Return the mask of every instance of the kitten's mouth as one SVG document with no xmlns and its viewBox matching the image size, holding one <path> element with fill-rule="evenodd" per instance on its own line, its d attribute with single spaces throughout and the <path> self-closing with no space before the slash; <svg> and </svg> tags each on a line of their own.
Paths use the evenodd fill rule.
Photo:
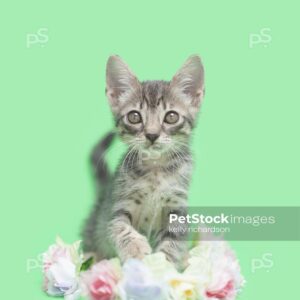
<svg viewBox="0 0 300 300">
<path fill-rule="evenodd" d="M 156 160 L 160 158 L 161 158 L 162 152 L 162 145 L 157 144 L 153 144 L 151 145 L 147 145 L 143 148 L 141 152 L 142 154 L 142 159 L 145 160 Z"/>
<path fill-rule="evenodd" d="M 160 144 L 152 144 L 150 145 L 149 145 L 148 149 L 154 150 L 159 151 L 157 150 L 162 150 L 162 145 Z"/>
<path fill-rule="evenodd" d="M 143 145 L 143 149 L 149 151 L 159 151 L 163 149 L 163 145 L 162 145 L 159 143 L 153 143 L 155 144 L 150 143 L 146 143 Z"/>
</svg>

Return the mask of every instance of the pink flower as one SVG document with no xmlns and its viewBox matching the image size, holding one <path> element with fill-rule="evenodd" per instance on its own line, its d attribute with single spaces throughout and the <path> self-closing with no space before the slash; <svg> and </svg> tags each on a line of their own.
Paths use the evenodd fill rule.
<svg viewBox="0 0 300 300">
<path fill-rule="evenodd" d="M 208 298 L 219 299 L 224 299 L 229 298 L 235 296 L 234 284 L 232 280 L 230 280 L 222 289 L 216 290 L 215 291 L 209 290 L 206 291 L 206 295 Z"/>
<path fill-rule="evenodd" d="M 115 299 L 115 292 L 117 283 L 119 279 L 119 275 L 111 262 L 106 260 L 103 260 L 92 267 L 92 269 L 83 273 L 81 276 L 83 287 L 84 294 L 93 300 L 111 300 Z"/>
</svg>

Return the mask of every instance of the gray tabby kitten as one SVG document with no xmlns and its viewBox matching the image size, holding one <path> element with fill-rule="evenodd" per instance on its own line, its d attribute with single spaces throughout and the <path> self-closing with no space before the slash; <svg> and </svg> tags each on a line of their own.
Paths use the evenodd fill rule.
<svg viewBox="0 0 300 300">
<path fill-rule="evenodd" d="M 111 56 L 107 61 L 106 82 L 106 92 L 116 123 L 117 132 L 120 137 L 128 146 L 128 151 L 119 166 L 114 176 L 110 176 L 106 165 L 102 158 L 104 150 L 111 144 L 114 134 L 109 134 L 95 149 L 92 157 L 95 169 L 102 187 L 100 196 L 87 222 L 83 232 L 83 241 L 84 251 L 96 253 L 97 259 L 110 258 L 117 255 L 124 261 L 129 258 L 142 258 L 153 251 L 160 251 L 166 254 L 167 259 L 178 265 L 183 259 L 186 253 L 186 243 L 180 241 L 180 233 L 175 233 L 168 221 L 169 213 L 184 214 L 183 210 L 187 207 L 187 196 L 192 167 L 192 160 L 189 148 L 190 137 L 204 92 L 204 70 L 199 56 L 191 56 L 176 74 L 170 82 L 164 81 L 150 81 L 140 82 L 125 63 L 117 56 Z"/>
</svg>

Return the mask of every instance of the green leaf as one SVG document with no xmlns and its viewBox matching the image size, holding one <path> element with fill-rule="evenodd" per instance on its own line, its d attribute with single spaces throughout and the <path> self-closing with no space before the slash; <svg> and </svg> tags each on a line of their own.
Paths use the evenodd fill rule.
<svg viewBox="0 0 300 300">
<path fill-rule="evenodd" d="M 80 272 L 88 270 L 92 265 L 94 260 L 94 259 L 95 258 L 91 257 L 89 258 L 85 261 L 82 263 L 80 270 Z"/>
</svg>

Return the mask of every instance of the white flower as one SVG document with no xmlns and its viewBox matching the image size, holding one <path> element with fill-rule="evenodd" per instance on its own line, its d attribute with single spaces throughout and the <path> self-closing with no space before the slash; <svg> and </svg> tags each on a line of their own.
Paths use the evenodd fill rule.
<svg viewBox="0 0 300 300">
<path fill-rule="evenodd" d="M 164 284 L 167 288 L 167 293 L 166 298 L 170 300 L 199 300 L 199 296 L 197 292 L 197 278 L 187 275 L 178 273 L 178 272 L 173 264 L 166 260 L 166 257 L 164 253 L 159 252 L 146 256 L 143 261 L 151 271 L 155 278 Z"/>
<path fill-rule="evenodd" d="M 190 276 L 186 274 L 174 273 L 173 274 L 169 274 L 166 280 L 170 288 L 169 289 L 169 299 L 180 300 L 199 300 L 203 298 L 200 298 L 200 297 L 198 285 L 198 281 L 196 277 Z"/>
<path fill-rule="evenodd" d="M 80 267 L 83 261 L 83 257 L 79 250 L 80 241 L 76 242 L 71 245 L 66 244 L 59 238 L 57 238 L 56 244 L 51 246 L 47 252 L 43 256 L 44 285 L 44 288 L 47 293 L 52 296 L 64 296 L 68 300 L 73 300 L 78 299 L 80 295 L 80 291 L 78 279 L 78 275 L 80 270 Z"/>
<path fill-rule="evenodd" d="M 175 266 L 170 262 L 167 260 L 165 254 L 161 252 L 157 252 L 146 256 L 143 260 L 144 263 L 149 269 L 152 273 L 155 278 L 159 280 L 164 280 L 168 274 L 172 274 L 177 273 Z"/>
<path fill-rule="evenodd" d="M 189 266 L 184 272 L 184 274 L 196 277 L 199 283 L 199 290 L 203 299 L 224 299 L 228 300 L 235 299 L 236 294 L 243 284 L 244 280 L 241 274 L 238 261 L 233 252 L 225 241 L 202 241 L 197 247 L 193 248 L 190 252 Z"/>
<path fill-rule="evenodd" d="M 141 260 L 134 259 L 130 259 L 125 262 L 123 269 L 123 277 L 119 284 L 119 295 L 122 300 L 166 300 L 166 294 L 165 285 L 161 281 L 157 280 L 151 271 Z"/>
</svg>

